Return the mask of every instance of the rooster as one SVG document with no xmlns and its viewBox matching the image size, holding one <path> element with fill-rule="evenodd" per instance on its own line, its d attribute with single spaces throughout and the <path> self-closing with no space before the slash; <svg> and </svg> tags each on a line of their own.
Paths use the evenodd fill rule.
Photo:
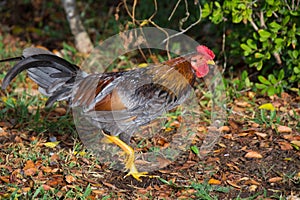
<svg viewBox="0 0 300 200">
<path fill-rule="evenodd" d="M 135 159 L 134 150 L 130 145 L 130 139 L 140 126 L 146 125 L 159 116 L 183 103 L 189 96 L 196 78 L 201 78 L 207 75 L 211 67 L 215 66 L 213 59 L 215 55 L 207 46 L 200 45 L 196 47 L 196 51 L 187 55 L 169 60 L 162 63 L 148 66 L 127 71 L 93 74 L 88 74 L 84 72 L 77 66 L 53 54 L 49 51 L 37 48 L 28 48 L 24 49 L 22 56 L 18 57 L 1 60 L 0 62 L 11 61 L 18 61 L 7 73 L 2 83 L 2 90 L 6 89 L 15 76 L 26 69 L 29 77 L 38 84 L 40 92 L 49 97 L 46 103 L 47 106 L 51 106 L 54 102 L 65 100 L 69 101 L 70 107 L 81 107 L 83 115 L 91 122 L 103 132 L 105 140 L 118 146 L 124 151 L 126 156 L 125 163 L 125 169 L 130 172 L 125 176 L 131 175 L 137 180 L 141 181 L 141 176 L 148 176 L 146 172 L 139 172 L 134 164 Z"/>
</svg>

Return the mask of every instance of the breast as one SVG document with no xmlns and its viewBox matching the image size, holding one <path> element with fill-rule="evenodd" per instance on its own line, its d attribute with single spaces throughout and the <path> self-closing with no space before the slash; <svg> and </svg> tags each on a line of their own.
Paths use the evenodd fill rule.
<svg viewBox="0 0 300 200">
<path fill-rule="evenodd" d="M 119 94 L 117 90 L 118 89 L 113 89 L 111 93 L 107 95 L 100 101 L 96 103 L 95 108 L 96 111 L 112 111 L 123 110 L 127 109 L 127 108 L 124 103 L 123 104 L 122 98 Z"/>
</svg>

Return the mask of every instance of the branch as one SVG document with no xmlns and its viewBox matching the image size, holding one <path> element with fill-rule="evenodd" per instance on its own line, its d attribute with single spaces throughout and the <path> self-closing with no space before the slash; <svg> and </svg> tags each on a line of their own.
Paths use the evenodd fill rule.
<svg viewBox="0 0 300 200">
<path fill-rule="evenodd" d="M 166 39 L 161 42 L 164 43 L 172 38 L 176 37 L 183 34 L 193 27 L 199 23 L 200 23 L 202 16 L 202 11 L 200 3 L 195 1 L 196 4 L 197 2 L 199 9 L 199 14 L 200 12 L 198 20 L 185 29 L 182 29 L 182 25 L 185 19 L 186 22 L 186 17 L 181 20 L 180 23 L 180 27 L 179 27 L 181 31 L 182 32 L 177 33 L 167 37 Z M 187 1 L 185 0 L 186 6 L 186 10 L 187 8 Z M 176 9 L 178 5 L 176 4 L 175 8 L 173 9 Z M 171 15 L 172 16 L 174 12 L 172 12 Z M 189 14 L 187 10 L 187 15 Z M 170 17 L 169 18 L 170 20 Z"/>
<path fill-rule="evenodd" d="M 62 0 L 63 8 L 64 6 L 65 11 L 70 27 L 71 31 L 75 38 L 75 45 L 78 50 L 83 53 L 87 53 L 89 52 L 93 49 L 93 45 L 81 21 L 76 9 L 76 4 L 75 0 Z"/>
</svg>

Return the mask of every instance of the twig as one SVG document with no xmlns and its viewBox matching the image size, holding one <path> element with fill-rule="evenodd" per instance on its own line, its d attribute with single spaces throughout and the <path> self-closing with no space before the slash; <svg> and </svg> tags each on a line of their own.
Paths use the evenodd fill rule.
<svg viewBox="0 0 300 200">
<path fill-rule="evenodd" d="M 265 23 L 263 11 L 260 11 L 260 19 L 261 27 L 266 28 L 266 24 Z"/>
<path fill-rule="evenodd" d="M 225 22 L 224 25 L 223 29 L 222 44 L 222 52 L 224 56 L 224 61 L 222 73 L 223 75 L 225 71 L 227 66 L 227 57 L 225 49 L 226 41 L 226 35 L 225 31 L 226 33 Z"/>
<path fill-rule="evenodd" d="M 249 20 L 249 21 L 254 29 L 256 31 L 260 30 L 259 29 L 255 23 L 252 18 L 250 19 Z"/>
<path fill-rule="evenodd" d="M 182 0 L 178 0 L 175 6 L 170 15 L 168 19 L 168 21 L 170 21 L 174 14 L 177 9 L 177 8 L 179 5 L 181 1 Z"/>
<path fill-rule="evenodd" d="M 199 23 L 200 23 L 202 16 L 202 9 L 200 4 L 198 1 L 199 12 L 200 10 L 199 18 L 198 20 L 185 29 L 178 33 L 172 35 L 168 37 L 164 40 L 161 42 L 164 43 L 172 38 L 176 37 L 183 34 L 190 29 Z"/>
<path fill-rule="evenodd" d="M 182 29 L 184 22 L 186 22 L 190 15 L 189 10 L 188 12 L 189 8 L 188 10 L 188 4 L 187 0 L 185 0 L 185 7 L 186 13 L 186 17 L 182 18 L 179 22 L 179 30 L 182 31 L 183 31 L 183 27 Z"/>
</svg>

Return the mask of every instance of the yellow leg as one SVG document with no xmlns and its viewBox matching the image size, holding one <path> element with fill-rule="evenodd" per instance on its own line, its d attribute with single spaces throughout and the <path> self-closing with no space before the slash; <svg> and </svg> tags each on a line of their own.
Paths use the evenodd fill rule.
<svg viewBox="0 0 300 200">
<path fill-rule="evenodd" d="M 128 145 L 117 137 L 104 134 L 105 138 L 103 141 L 113 143 L 121 148 L 125 153 L 126 154 L 125 167 L 127 171 L 129 170 L 128 174 L 125 177 L 132 175 L 136 180 L 141 181 L 140 177 L 145 176 L 147 176 L 147 172 L 138 172 L 138 170 L 136 168 L 134 161 L 135 161 L 134 150 Z"/>
</svg>

